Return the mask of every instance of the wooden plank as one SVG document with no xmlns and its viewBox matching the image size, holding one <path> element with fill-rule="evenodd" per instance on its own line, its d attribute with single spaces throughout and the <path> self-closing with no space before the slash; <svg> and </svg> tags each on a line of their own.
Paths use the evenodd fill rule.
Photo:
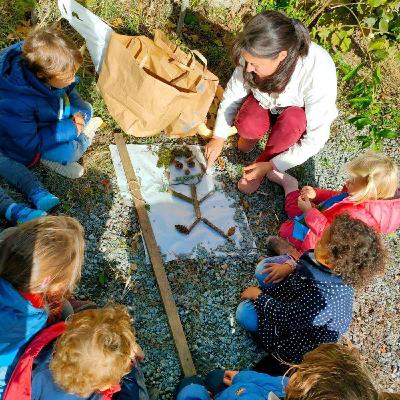
<svg viewBox="0 0 400 400">
<path fill-rule="evenodd" d="M 115 140 L 125 173 L 129 188 L 133 198 L 142 232 L 151 261 L 163 303 L 180 361 L 184 375 L 189 376 L 196 375 L 196 371 L 181 323 L 168 279 L 164 268 L 162 258 L 150 222 L 143 198 L 140 191 L 140 186 L 138 182 L 129 156 L 124 138 L 121 133 L 115 133 Z"/>
</svg>

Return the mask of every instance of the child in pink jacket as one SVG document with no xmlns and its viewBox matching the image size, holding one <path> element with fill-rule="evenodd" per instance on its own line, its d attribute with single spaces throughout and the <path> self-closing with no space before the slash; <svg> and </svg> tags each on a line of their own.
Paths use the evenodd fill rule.
<svg viewBox="0 0 400 400">
<path fill-rule="evenodd" d="M 346 164 L 346 168 L 349 177 L 341 191 L 328 190 L 306 186 L 299 190 L 297 180 L 288 174 L 276 172 L 273 181 L 281 185 L 285 192 L 285 210 L 290 218 L 281 225 L 279 232 L 280 237 L 289 241 L 300 253 L 315 248 L 315 244 L 319 240 L 325 228 L 330 225 L 337 215 L 346 213 L 353 217 L 361 220 L 378 231 L 385 234 L 395 231 L 400 225 L 400 193 L 397 188 L 399 181 L 398 167 L 393 160 L 383 154 L 368 151 Z M 286 253 L 289 247 L 277 239 L 270 241 L 271 248 L 278 253 Z M 295 256 L 297 251 L 288 252 Z"/>
</svg>

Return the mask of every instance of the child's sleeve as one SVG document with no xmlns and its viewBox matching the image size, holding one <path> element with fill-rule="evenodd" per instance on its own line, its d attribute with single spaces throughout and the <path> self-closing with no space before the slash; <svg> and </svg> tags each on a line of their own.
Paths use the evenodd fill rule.
<svg viewBox="0 0 400 400">
<path fill-rule="evenodd" d="M 253 371 L 240 371 L 234 378 L 232 384 L 243 383 L 252 383 L 256 385 L 264 388 L 269 391 L 271 391 L 279 397 L 285 397 L 285 388 L 288 381 L 288 377 L 278 376 L 271 376 L 265 373 L 261 373 Z"/>
<path fill-rule="evenodd" d="M 316 204 L 318 204 L 324 201 L 341 193 L 344 190 L 340 191 L 328 190 L 329 189 L 314 188 L 316 195 L 315 199 L 311 200 Z"/>
<path fill-rule="evenodd" d="M 279 328 L 292 330 L 299 327 L 312 326 L 313 321 L 320 311 L 321 310 L 321 306 L 325 301 L 323 297 L 316 287 L 311 287 L 305 297 L 291 302 L 286 302 L 274 299 L 270 296 L 264 293 L 260 294 L 254 302 L 254 304 L 258 314 L 263 316 L 268 321 Z"/>
<path fill-rule="evenodd" d="M 316 208 L 311 208 L 305 213 L 304 218 L 306 224 L 310 229 L 316 236 L 320 237 L 327 226 L 328 222 L 327 218 L 323 215 L 323 213 Z"/>
<path fill-rule="evenodd" d="M 88 123 L 91 118 L 93 113 L 93 109 L 90 103 L 87 102 L 83 100 L 75 88 L 68 95 L 70 100 L 71 108 L 71 115 L 73 115 L 78 112 L 81 112 L 85 120 L 85 123 Z"/>
<path fill-rule="evenodd" d="M 78 131 L 72 119 L 63 119 L 49 124 L 38 129 L 38 133 L 42 140 L 44 148 L 51 148 L 53 144 L 68 142 L 73 140 L 78 137 Z"/>
</svg>

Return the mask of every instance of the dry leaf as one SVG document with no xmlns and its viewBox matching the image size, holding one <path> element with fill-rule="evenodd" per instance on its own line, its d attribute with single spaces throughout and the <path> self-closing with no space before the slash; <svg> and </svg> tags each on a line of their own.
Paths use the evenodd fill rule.
<svg viewBox="0 0 400 400">
<path fill-rule="evenodd" d="M 190 38 L 192 42 L 197 43 L 199 42 L 199 35 L 193 34 L 194 35 L 189 35 L 189 39 Z"/>
<path fill-rule="evenodd" d="M 132 252 L 137 252 L 138 250 L 139 244 L 139 240 L 141 236 L 141 234 L 140 232 L 136 232 L 133 236 L 132 238 L 131 247 Z"/>
<path fill-rule="evenodd" d="M 129 269 L 129 273 L 131 274 L 137 271 L 138 268 L 136 263 L 132 263 L 131 265 L 130 263 Z M 127 287 L 129 283 L 128 280 L 126 285 Z"/>
<path fill-rule="evenodd" d="M 225 169 L 225 161 L 222 157 L 218 157 L 217 160 L 217 162 L 218 164 L 221 169 Z"/>
<path fill-rule="evenodd" d="M 170 29 L 171 29 L 171 30 L 176 28 L 177 25 L 171 21 L 169 20 L 168 20 L 165 25 L 165 28 Z"/>
<path fill-rule="evenodd" d="M 250 205 L 248 201 L 244 199 L 241 200 L 242 207 L 246 210 L 248 210 L 250 207 Z"/>
<path fill-rule="evenodd" d="M 235 234 L 236 228 L 237 227 L 233 226 L 229 228 L 227 232 L 227 236 L 231 236 Z"/>
<path fill-rule="evenodd" d="M 112 26 L 116 28 L 120 27 L 124 25 L 124 22 L 122 18 L 121 17 L 117 17 L 117 18 L 113 20 L 111 24 L 112 24 Z"/>
</svg>

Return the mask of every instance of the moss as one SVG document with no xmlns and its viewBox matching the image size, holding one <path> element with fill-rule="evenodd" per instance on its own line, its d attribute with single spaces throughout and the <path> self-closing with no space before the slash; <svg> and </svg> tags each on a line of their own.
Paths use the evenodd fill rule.
<svg viewBox="0 0 400 400">
<path fill-rule="evenodd" d="M 179 157 L 183 157 L 187 158 L 192 156 L 192 153 L 190 149 L 186 146 L 174 146 L 172 147 L 162 146 L 158 152 L 158 156 L 157 167 L 162 167 L 168 168 L 175 158 Z"/>
</svg>

